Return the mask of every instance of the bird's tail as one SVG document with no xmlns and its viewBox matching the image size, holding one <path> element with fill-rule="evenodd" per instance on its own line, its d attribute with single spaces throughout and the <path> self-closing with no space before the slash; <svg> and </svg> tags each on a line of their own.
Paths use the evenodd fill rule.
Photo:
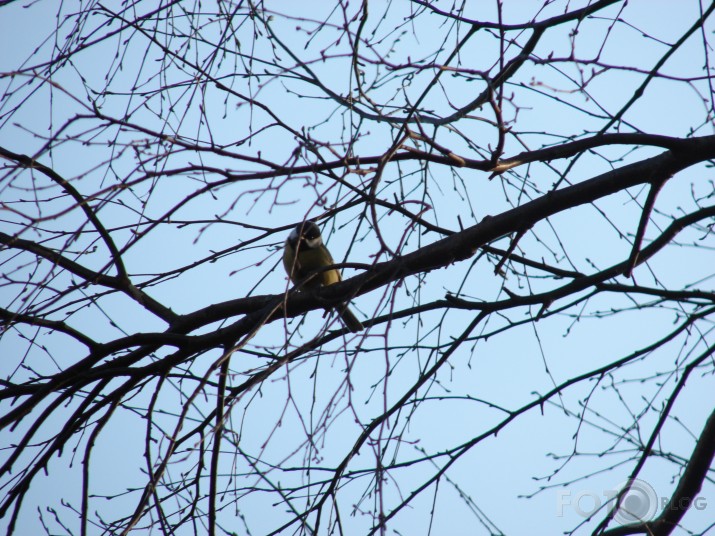
<svg viewBox="0 0 715 536">
<path fill-rule="evenodd" d="M 346 304 L 339 307 L 338 308 L 339 313 L 342 320 L 346 327 L 353 333 L 355 333 L 363 330 L 364 326 Z"/>
</svg>

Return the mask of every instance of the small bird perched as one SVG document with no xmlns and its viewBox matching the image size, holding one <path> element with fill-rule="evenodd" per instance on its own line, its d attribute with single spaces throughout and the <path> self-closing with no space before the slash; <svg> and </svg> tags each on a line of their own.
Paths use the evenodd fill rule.
<svg viewBox="0 0 715 536">
<path fill-rule="evenodd" d="M 291 232 L 285 243 L 283 261 L 285 270 L 293 283 L 303 285 L 308 288 L 316 288 L 336 283 L 342 280 L 341 272 L 337 269 L 315 272 L 321 268 L 335 264 L 330 253 L 323 243 L 320 230 L 316 223 L 309 220 L 298 224 Z M 353 333 L 363 330 L 363 325 L 345 303 L 336 308 L 344 324 Z"/>
</svg>

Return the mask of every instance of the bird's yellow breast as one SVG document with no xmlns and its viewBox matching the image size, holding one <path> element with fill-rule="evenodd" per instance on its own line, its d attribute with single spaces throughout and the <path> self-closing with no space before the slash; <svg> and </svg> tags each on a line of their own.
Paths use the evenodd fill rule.
<svg viewBox="0 0 715 536">
<path fill-rule="evenodd" d="M 312 249 L 306 248 L 299 248 L 298 258 L 296 259 L 294 250 L 290 243 L 286 241 L 283 260 L 285 269 L 294 283 L 299 284 L 314 272 L 320 268 L 334 264 L 332 257 L 327 249 L 324 245 Z M 341 275 L 339 270 L 333 269 L 315 275 L 305 282 L 305 286 L 312 287 L 330 285 L 341 281 Z"/>
</svg>

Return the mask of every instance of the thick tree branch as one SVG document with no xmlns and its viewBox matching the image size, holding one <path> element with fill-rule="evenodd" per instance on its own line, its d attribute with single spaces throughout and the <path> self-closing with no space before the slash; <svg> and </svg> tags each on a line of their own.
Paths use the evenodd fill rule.
<svg viewBox="0 0 715 536">
<path fill-rule="evenodd" d="M 712 411 L 695 446 L 694 450 L 676 487 L 668 502 L 659 516 L 651 521 L 617 527 L 600 533 L 604 536 L 623 536 L 633 534 L 646 534 L 650 536 L 666 536 L 672 533 L 696 500 L 715 457 L 715 410 Z"/>
<path fill-rule="evenodd" d="M 0 243 L 9 248 L 19 249 L 30 252 L 40 257 L 48 260 L 71 273 L 80 277 L 89 284 L 96 284 L 123 292 L 160 318 L 170 323 L 179 317 L 174 312 L 134 286 L 128 278 L 109 276 L 89 269 L 80 264 L 69 259 L 53 250 L 34 242 L 0 232 Z"/>
</svg>

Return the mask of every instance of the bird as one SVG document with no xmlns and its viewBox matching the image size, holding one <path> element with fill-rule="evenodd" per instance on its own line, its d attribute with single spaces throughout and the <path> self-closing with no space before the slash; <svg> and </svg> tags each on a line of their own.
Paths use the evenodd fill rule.
<svg viewBox="0 0 715 536">
<path fill-rule="evenodd" d="M 293 283 L 310 289 L 314 289 L 340 282 L 342 278 L 340 270 L 336 268 L 317 272 L 321 268 L 333 265 L 334 261 L 329 251 L 323 242 L 319 227 L 313 220 L 307 220 L 296 225 L 287 238 L 284 248 L 283 262 L 286 272 Z M 336 309 L 348 330 L 355 333 L 364 329 L 363 325 L 346 304 L 340 304 Z"/>
</svg>

